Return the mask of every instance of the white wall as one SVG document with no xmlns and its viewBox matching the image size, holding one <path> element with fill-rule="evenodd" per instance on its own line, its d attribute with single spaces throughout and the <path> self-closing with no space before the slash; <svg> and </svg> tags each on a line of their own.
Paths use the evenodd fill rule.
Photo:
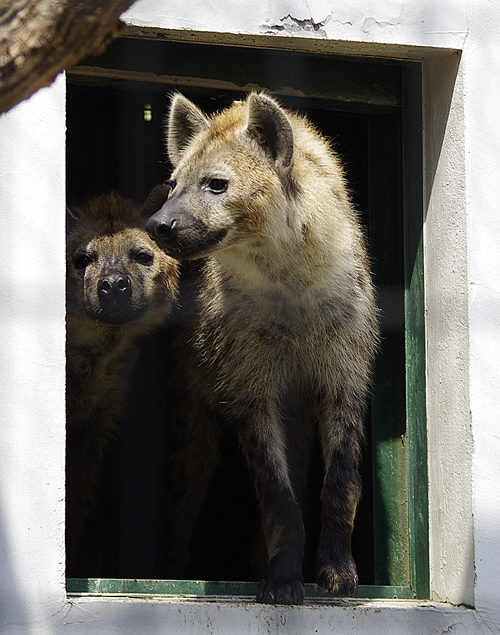
<svg viewBox="0 0 500 635">
<path fill-rule="evenodd" d="M 431 57 L 423 64 L 424 98 L 424 198 L 426 202 L 425 219 L 427 363 L 427 410 L 428 420 L 431 585 L 434 599 L 474 605 L 474 548 L 472 496 L 472 436 L 469 395 L 469 337 L 468 310 L 469 288 L 467 281 L 467 212 L 465 194 L 465 160 L 463 71 L 458 54 Z"/>
<path fill-rule="evenodd" d="M 468 226 L 470 309 L 470 382 L 471 414 L 474 437 L 474 490 L 476 584 L 475 593 L 476 604 L 493 632 L 500 628 L 500 596 L 494 579 L 499 579 L 500 547 L 500 498 L 494 494 L 498 489 L 500 478 L 499 392 L 500 374 L 498 369 L 500 312 L 500 216 L 497 202 L 500 188 L 499 169 L 500 130 L 497 113 L 500 94 L 500 86 L 496 79 L 500 63 L 500 50 L 497 37 L 500 14 L 500 5 L 483 2 L 470 17 L 472 27 L 467 42 L 467 55 L 464 59 L 465 79 L 464 89 L 466 109 L 465 133 L 466 155 L 466 191 Z"/>
<path fill-rule="evenodd" d="M 29 100 L 0 118 L 0 250 L 2 263 L 0 269 L 0 543 L 0 633 L 27 632 L 27 625 L 43 622 L 59 609 L 64 601 L 64 432 L 65 428 L 64 401 L 65 346 L 64 295 L 65 240 L 64 236 L 65 182 L 64 160 L 65 124 L 65 82 L 62 75 L 51 88 L 40 91 Z"/>
<path fill-rule="evenodd" d="M 470 31 L 471 20 L 485 2 L 476 0 L 467 4 L 458 0 L 441 0 L 437 3 L 429 0 L 250 0 L 238 4 L 230 0 L 191 0 L 188 4 L 182 0 L 169 0 L 168 5 L 160 0 L 138 0 L 125 15 L 125 20 L 138 26 L 157 27 L 167 29 L 233 33 L 245 35 L 276 35 L 280 37 L 307 37 L 319 40 L 355 41 L 359 43 L 376 43 L 461 49 Z"/>
<path fill-rule="evenodd" d="M 173 600 L 65 599 L 64 586 L 64 78 L 0 118 L 0 241 L 2 257 L 0 271 L 0 404 L 0 634 L 207 633 L 371 633 L 500 633 L 500 596 L 496 587 L 500 565 L 500 446 L 498 396 L 500 392 L 499 251 L 500 123 L 498 118 L 500 61 L 497 30 L 500 22 L 500 4 L 486 0 L 302 0 L 250 0 L 241 4 L 230 0 L 140 0 L 125 15 L 134 34 L 154 27 L 169 37 L 259 45 L 260 41 L 278 47 L 423 59 L 424 76 L 425 228 L 428 356 L 428 396 L 432 599 L 476 605 L 475 611 L 441 604 L 344 601 L 333 607 L 269 607 L 240 603 L 178 602 Z"/>
</svg>

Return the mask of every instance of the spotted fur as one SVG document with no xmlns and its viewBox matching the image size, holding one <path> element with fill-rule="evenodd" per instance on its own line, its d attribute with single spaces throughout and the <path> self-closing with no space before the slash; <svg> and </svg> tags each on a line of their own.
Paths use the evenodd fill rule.
<svg viewBox="0 0 500 635">
<path fill-rule="evenodd" d="M 306 119 L 286 111 L 266 94 L 252 94 L 245 100 L 209 118 L 180 94 L 173 97 L 167 129 L 167 150 L 174 166 L 168 197 L 146 224 L 149 233 L 168 254 L 181 260 L 203 258 L 194 297 L 194 310 L 173 338 L 172 347 L 179 364 L 168 393 L 176 395 L 171 427 L 176 438 L 171 467 L 169 518 L 172 573 L 180 576 L 188 558 L 189 538 L 217 457 L 221 425 L 233 426 L 252 474 L 260 507 L 268 557 L 268 573 L 261 582 L 257 600 L 266 603 L 301 604 L 304 593 L 302 567 L 305 532 L 300 509 L 304 473 L 316 428 L 320 438 L 324 465 L 320 538 L 317 553 L 317 582 L 334 595 L 352 595 L 358 579 L 350 545 L 353 522 L 361 488 L 358 469 L 372 362 L 378 338 L 377 316 L 366 251 L 358 217 L 349 199 L 341 162 L 330 146 Z"/>
</svg>

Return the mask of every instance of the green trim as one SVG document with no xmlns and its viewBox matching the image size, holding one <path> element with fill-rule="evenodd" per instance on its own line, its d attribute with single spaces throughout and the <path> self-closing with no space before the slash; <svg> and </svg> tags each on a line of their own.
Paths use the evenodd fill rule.
<svg viewBox="0 0 500 635">
<path fill-rule="evenodd" d="M 426 418 L 425 305 L 424 291 L 421 99 L 421 66 L 417 63 L 402 65 L 403 109 L 401 120 L 397 114 L 383 114 L 370 118 L 369 133 L 370 173 L 369 230 L 375 280 L 382 284 L 381 295 L 390 294 L 390 301 L 384 300 L 392 312 L 390 328 L 383 333 L 382 352 L 377 359 L 372 415 L 375 580 L 377 584 L 410 586 L 419 599 L 429 598 L 428 493 Z M 401 160 L 393 148 L 402 147 L 402 179 Z M 393 323 L 399 314 L 404 317 L 404 324 Z M 393 189 L 402 180 L 402 194 Z M 404 341 L 400 334 L 404 329 Z"/>
<path fill-rule="evenodd" d="M 67 579 L 66 589 L 68 594 L 115 595 L 157 595 L 203 597 L 255 597 L 258 587 L 258 583 L 246 582 L 212 582 L 193 580 L 150 580 L 92 578 L 90 579 Z M 411 599 L 415 596 L 409 587 L 375 586 L 359 586 L 356 590 L 354 598 Z M 325 590 L 314 584 L 306 584 L 306 599 L 320 598 L 327 599 L 334 599 Z"/>
<path fill-rule="evenodd" d="M 406 405 L 405 401 L 404 292 L 403 210 L 401 191 L 401 115 L 396 113 L 376 116 L 369 118 L 369 223 L 370 251 L 375 282 L 378 288 L 381 313 L 382 339 L 381 349 L 376 361 L 372 407 L 372 450 L 375 583 L 385 585 L 410 585 L 408 511 Z"/>
<path fill-rule="evenodd" d="M 412 585 L 418 598 L 428 598 L 430 593 L 429 573 L 428 492 L 426 401 L 425 314 L 423 240 L 423 194 L 422 171 L 423 160 L 422 137 L 422 115 L 421 64 L 409 64 L 403 68 L 404 99 L 403 120 L 403 148 L 405 227 L 405 272 L 406 358 L 407 367 L 406 378 L 408 441 L 408 491 L 412 503 L 409 507 L 410 569 Z"/>
</svg>

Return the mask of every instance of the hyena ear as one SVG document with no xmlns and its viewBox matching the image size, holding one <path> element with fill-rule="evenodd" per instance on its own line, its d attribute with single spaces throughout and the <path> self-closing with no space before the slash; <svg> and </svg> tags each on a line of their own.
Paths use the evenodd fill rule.
<svg viewBox="0 0 500 635">
<path fill-rule="evenodd" d="M 209 121 L 205 116 L 202 111 L 189 100 L 179 93 L 172 98 L 168 121 L 167 136 L 167 148 L 169 157 L 173 165 L 176 166 L 185 150 L 195 136 L 209 127 Z"/>
<path fill-rule="evenodd" d="M 141 217 L 148 219 L 154 214 L 159 211 L 166 201 L 172 186 L 167 181 L 154 187 L 148 195 L 142 207 L 141 212 Z"/>
<path fill-rule="evenodd" d="M 72 209 L 67 206 L 66 209 L 67 214 L 67 218 L 73 220 L 80 220 L 80 216 L 77 210 L 76 209 Z"/>
<path fill-rule="evenodd" d="M 282 108 L 271 98 L 264 94 L 251 93 L 248 98 L 248 110 L 249 114 L 246 132 L 252 138 L 262 147 L 266 154 L 277 167 L 286 168 L 291 164 L 293 153 L 293 131 L 288 117 Z"/>
<path fill-rule="evenodd" d="M 74 209 L 70 209 L 67 205 L 66 210 L 66 234 L 67 236 L 73 232 L 77 226 L 80 219 L 78 212 Z"/>
</svg>

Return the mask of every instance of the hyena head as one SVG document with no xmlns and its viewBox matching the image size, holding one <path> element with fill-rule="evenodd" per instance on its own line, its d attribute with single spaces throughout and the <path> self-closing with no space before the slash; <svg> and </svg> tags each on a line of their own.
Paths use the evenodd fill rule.
<svg viewBox="0 0 500 635">
<path fill-rule="evenodd" d="M 181 259 L 199 258 L 234 243 L 252 239 L 257 231 L 261 237 L 281 231 L 287 221 L 285 212 L 291 187 L 290 169 L 293 157 L 293 132 L 288 116 L 268 95 L 252 93 L 245 102 L 238 102 L 209 118 L 190 101 L 178 93 L 173 97 L 167 125 L 167 150 L 174 168 L 170 181 L 152 192 L 144 209 L 154 213 L 146 224 L 146 229 L 154 240 L 171 256 Z"/>
<path fill-rule="evenodd" d="M 160 323 L 169 311 L 176 291 L 177 273 L 177 263 L 160 249 L 143 229 L 144 221 L 140 212 L 140 206 L 116 193 L 112 192 L 91 199 L 83 205 L 69 211 L 67 222 L 67 309 L 68 317 L 89 323 L 112 325 L 136 324 L 140 322 L 142 327 Z"/>
</svg>

